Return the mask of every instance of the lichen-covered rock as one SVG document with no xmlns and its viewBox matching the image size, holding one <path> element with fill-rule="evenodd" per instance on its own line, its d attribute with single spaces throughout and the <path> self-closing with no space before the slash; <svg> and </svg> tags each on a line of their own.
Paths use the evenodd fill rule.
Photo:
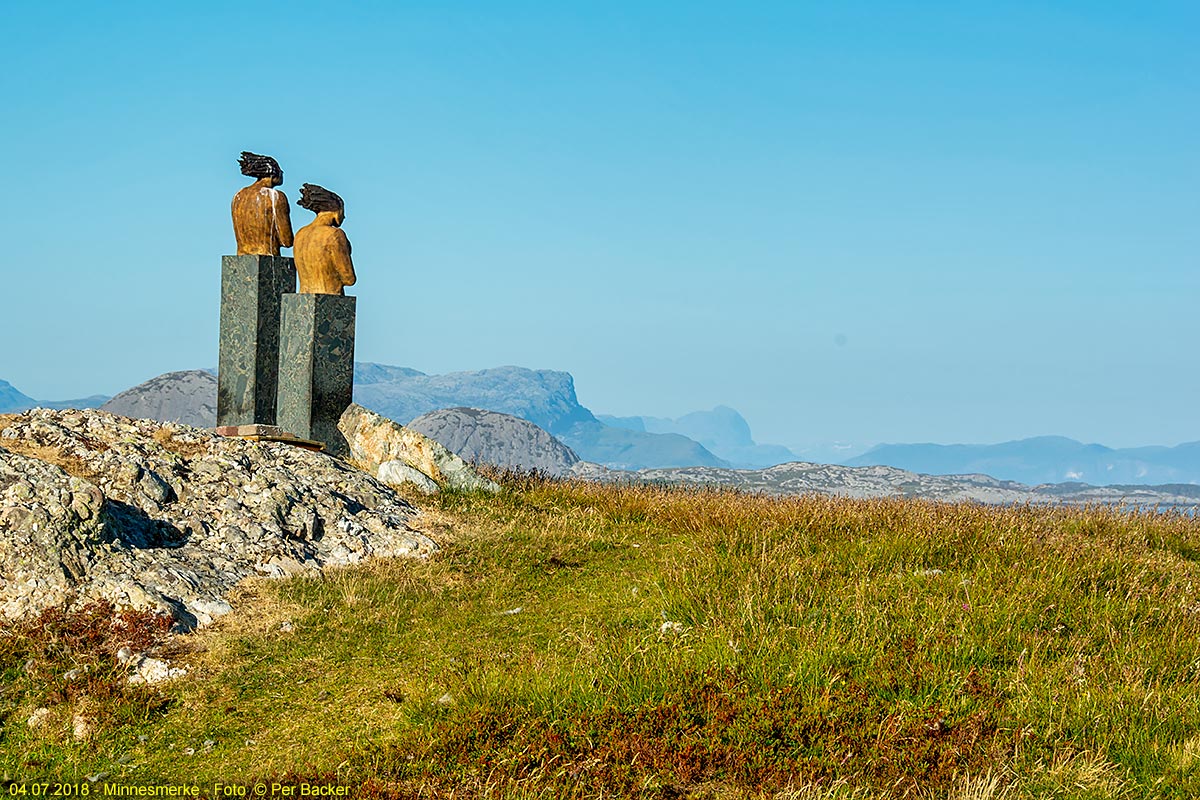
<svg viewBox="0 0 1200 800">
<path fill-rule="evenodd" d="M 362 561 L 368 557 L 423 556 L 437 549 L 433 541 L 409 526 L 417 512 L 390 487 L 332 457 L 283 444 L 226 438 L 192 427 L 119 417 L 99 411 L 54 411 L 38 409 L 16 416 L 0 433 L 0 610 L 8 617 L 25 616 L 57 604 L 73 607 L 105 599 L 119 606 L 156 609 L 171 613 L 185 627 L 204 623 L 229 610 L 225 595 L 234 584 L 250 575 L 280 576 Z"/>
<path fill-rule="evenodd" d="M 71 600 L 76 580 L 88 570 L 94 552 L 111 542 L 112 534 L 104 521 L 105 501 L 99 488 L 87 481 L 69 475 L 58 467 L 0 449 L 0 531 L 3 535 L 0 551 L 0 609 L 7 617 L 23 616 L 48 605 L 61 605 Z"/>
<path fill-rule="evenodd" d="M 348 443 L 352 459 L 370 473 L 385 481 L 388 474 L 403 475 L 403 465 L 416 469 L 440 486 L 460 490 L 499 491 L 499 485 L 480 475 L 460 458 L 442 445 L 426 436 L 352 403 L 343 414 L 339 426 Z"/>
</svg>

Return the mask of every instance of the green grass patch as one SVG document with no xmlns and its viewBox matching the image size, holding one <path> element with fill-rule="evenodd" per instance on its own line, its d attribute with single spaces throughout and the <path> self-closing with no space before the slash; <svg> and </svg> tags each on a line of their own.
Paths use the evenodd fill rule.
<svg viewBox="0 0 1200 800">
<path fill-rule="evenodd" d="M 106 775 L 106 780 L 246 783 L 307 780 L 355 786 L 355 797 L 950 797 L 954 798 L 1191 797 L 1200 793 L 1200 525 L 1181 515 L 812 497 L 775 499 L 734 493 L 545 482 L 513 477 L 501 495 L 446 494 L 424 502 L 426 518 L 444 549 L 428 562 L 390 561 L 244 588 L 231 615 L 174 648 L 189 676 L 163 687 L 62 697 L 38 687 L 79 660 L 71 646 L 38 650 L 35 633 L 10 625 L 0 639 L 0 771 L 8 780 Z M 81 702 L 92 708 L 89 735 L 76 739 L 66 727 Z M 41 707 L 56 723 L 31 729 L 25 721 Z"/>
</svg>

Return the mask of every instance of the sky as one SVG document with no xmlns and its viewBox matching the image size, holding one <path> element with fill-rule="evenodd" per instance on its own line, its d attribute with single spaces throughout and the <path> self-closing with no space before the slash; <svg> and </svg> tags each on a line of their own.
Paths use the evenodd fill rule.
<svg viewBox="0 0 1200 800">
<path fill-rule="evenodd" d="M 510 365 L 571 371 L 580 401 L 597 413 L 673 417 L 725 403 L 746 416 L 757 440 L 803 449 L 823 443 L 996 442 L 1050 433 L 1115 447 L 1200 441 L 1200 223 L 1200 5 L 1190 2 L 641 2 L 71 3 L 6 4 L 0 35 L 0 148 L 5 153 L 0 378 L 44 401 L 117 392 L 163 372 L 216 365 L 220 256 L 235 251 L 228 202 L 247 181 L 236 167 L 242 149 L 279 159 L 297 228 L 313 216 L 295 204 L 301 182 L 319 183 L 343 196 L 358 278 L 357 358 L 435 373 Z"/>
</svg>

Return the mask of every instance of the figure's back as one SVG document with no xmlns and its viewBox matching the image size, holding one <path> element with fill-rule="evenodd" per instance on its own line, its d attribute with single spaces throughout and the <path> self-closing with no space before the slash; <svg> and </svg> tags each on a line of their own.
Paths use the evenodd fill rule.
<svg viewBox="0 0 1200 800">
<path fill-rule="evenodd" d="M 288 201 L 283 193 L 273 188 L 256 183 L 242 189 L 234 197 L 232 203 L 232 214 L 238 255 L 252 254 L 278 256 L 282 247 L 292 246 L 292 234 Z"/>
<path fill-rule="evenodd" d="M 354 285 L 356 278 L 352 265 L 350 243 L 345 233 L 338 227 L 317 220 L 296 232 L 294 253 L 300 293 L 343 294 L 343 286 Z"/>
</svg>

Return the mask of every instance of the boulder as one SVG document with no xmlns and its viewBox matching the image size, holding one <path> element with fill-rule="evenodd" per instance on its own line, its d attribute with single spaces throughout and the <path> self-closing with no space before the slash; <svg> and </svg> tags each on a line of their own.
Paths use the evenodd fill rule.
<svg viewBox="0 0 1200 800">
<path fill-rule="evenodd" d="M 572 450 L 550 434 L 531 422 L 508 414 L 472 408 L 451 408 L 424 414 L 405 426 L 435 440 L 466 460 L 508 468 L 533 469 L 555 476 L 566 475 L 580 459 Z"/>
<path fill-rule="evenodd" d="M 499 485 L 480 475 L 461 458 L 433 439 L 355 404 L 351 404 L 341 417 L 339 428 L 347 440 L 351 461 L 381 480 L 387 480 L 387 476 L 400 477 L 409 474 L 405 467 L 414 469 L 433 481 L 439 487 L 469 491 L 499 491 Z"/>
</svg>

